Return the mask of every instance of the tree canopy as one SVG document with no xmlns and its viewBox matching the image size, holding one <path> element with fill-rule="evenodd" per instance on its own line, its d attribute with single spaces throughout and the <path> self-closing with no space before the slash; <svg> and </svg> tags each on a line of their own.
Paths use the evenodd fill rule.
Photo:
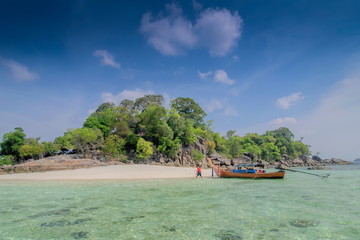
<svg viewBox="0 0 360 240">
<path fill-rule="evenodd" d="M 118 105 L 109 102 L 103 103 L 85 120 L 82 127 L 66 131 L 63 136 L 59 136 L 52 142 L 39 142 L 39 138 L 26 138 L 23 128 L 17 128 L 13 131 L 5 134 L 0 144 L 2 156 L 13 156 L 5 158 L 17 160 L 31 158 L 35 159 L 56 154 L 61 150 L 64 151 L 73 149 L 85 156 L 93 156 L 99 153 L 106 154 L 114 158 L 119 158 L 123 159 L 127 156 L 138 158 L 147 158 L 156 152 L 169 157 L 174 157 L 180 149 L 201 140 L 204 144 L 208 154 L 217 152 L 230 158 L 236 158 L 244 155 L 249 156 L 254 160 L 261 159 L 270 162 L 277 161 L 284 157 L 291 158 L 308 156 L 310 152 L 309 146 L 300 141 L 294 140 L 294 134 L 287 128 L 283 127 L 265 132 L 265 134 L 249 133 L 244 136 L 237 135 L 235 130 L 228 130 L 225 136 L 211 130 L 211 122 L 205 123 L 206 112 L 191 98 L 178 97 L 170 101 L 170 109 L 164 108 L 164 98 L 160 95 L 147 95 L 134 100 L 125 99 Z M 199 158 L 200 154 L 192 153 Z"/>
</svg>

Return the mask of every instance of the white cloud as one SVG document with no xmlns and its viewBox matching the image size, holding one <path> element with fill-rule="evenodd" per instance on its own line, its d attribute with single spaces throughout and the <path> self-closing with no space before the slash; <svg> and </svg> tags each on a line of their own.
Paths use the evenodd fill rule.
<svg viewBox="0 0 360 240">
<path fill-rule="evenodd" d="M 222 109 L 223 108 L 223 104 L 222 101 L 221 101 L 218 99 L 211 99 L 210 103 L 206 106 L 207 111 L 210 113 L 216 110 Z"/>
<path fill-rule="evenodd" d="M 118 69 L 120 68 L 120 64 L 115 61 L 113 56 L 106 50 L 97 50 L 95 51 L 94 51 L 93 55 L 97 57 L 101 58 L 102 64 L 113 67 Z"/>
<path fill-rule="evenodd" d="M 214 76 L 214 81 L 217 82 L 223 83 L 229 85 L 233 85 L 235 82 L 235 80 L 229 78 L 226 71 L 222 70 L 216 70 Z"/>
<path fill-rule="evenodd" d="M 236 46 L 237 42 L 241 35 L 241 33 L 243 22 L 237 12 L 232 13 L 226 9 L 213 9 L 209 8 L 202 12 L 201 13 L 199 18 L 198 18 L 194 27 L 196 34 L 199 39 L 199 44 L 209 49 L 210 54 L 214 56 L 223 56 L 227 54 L 232 48 Z"/>
<path fill-rule="evenodd" d="M 286 110 L 287 109 L 291 108 L 289 107 L 295 104 L 303 99 L 304 99 L 304 97 L 301 92 L 297 92 L 288 96 L 277 99 L 276 103 L 278 107 L 279 107 Z"/>
<path fill-rule="evenodd" d="M 136 90 L 124 90 L 120 92 L 115 95 L 109 92 L 106 92 L 102 93 L 101 97 L 103 102 L 111 102 L 117 104 L 119 104 L 122 100 L 126 99 L 131 100 L 135 100 L 140 97 L 142 97 L 146 95 L 154 94 L 154 92 L 153 91 L 149 91 L 138 89 L 134 89 Z"/>
<path fill-rule="evenodd" d="M 270 125 L 276 128 L 283 127 L 289 127 L 297 123 L 297 120 L 295 118 L 291 117 L 286 117 L 282 118 L 278 118 L 273 120 L 268 123 Z"/>
<path fill-rule="evenodd" d="M 225 112 L 224 112 L 226 116 L 237 116 L 238 114 L 237 110 L 231 107 L 227 107 L 225 110 Z"/>
<path fill-rule="evenodd" d="M 164 55 L 178 55 L 183 54 L 185 49 L 191 48 L 195 45 L 196 39 L 193 33 L 192 26 L 191 22 L 182 16 L 182 9 L 175 4 L 166 5 L 168 16 L 161 16 L 157 18 L 153 18 L 152 13 L 147 13 L 142 16 L 140 31 L 146 36 L 149 44 Z"/>
<path fill-rule="evenodd" d="M 347 160 L 353 160 L 356 158 L 360 157 L 359 139 L 360 133 L 359 122 L 360 124 L 360 96 L 359 92 L 360 86 L 360 77 L 356 77 L 343 80 L 336 83 L 327 93 L 322 99 L 320 104 L 308 117 L 304 118 L 295 130 L 297 135 L 304 137 L 304 142 L 311 145 L 314 152 L 320 152 L 322 158 L 337 157 Z"/>
<path fill-rule="evenodd" d="M 213 9 L 209 8 L 201 12 L 198 17 L 193 23 L 184 16 L 180 7 L 175 4 L 166 5 L 167 15 L 159 14 L 159 17 L 153 17 L 151 13 L 147 13 L 142 16 L 140 31 L 147 39 L 149 44 L 164 55 L 172 55 L 174 56 L 184 54 L 186 51 L 195 47 L 202 47 L 207 48 L 212 56 L 225 56 L 232 48 L 236 46 L 237 42 L 241 35 L 242 25 L 242 20 L 236 11 L 232 14 L 228 9 Z M 196 5 L 198 10 L 202 10 L 195 0 L 194 5 Z"/>
<path fill-rule="evenodd" d="M 28 67 L 20 63 L 10 59 L 0 58 L 0 64 L 6 67 L 9 72 L 10 72 L 12 79 L 18 82 L 35 80 L 36 79 L 39 77 L 38 74 L 31 72 L 28 68 Z"/>
<path fill-rule="evenodd" d="M 196 11 L 198 11 L 202 10 L 203 7 L 202 4 L 201 4 L 195 0 L 192 1 L 193 7 Z"/>
<path fill-rule="evenodd" d="M 198 76 L 201 77 L 199 78 L 203 80 L 206 79 L 212 75 L 212 72 L 211 71 L 205 72 L 204 73 L 199 71 L 198 72 Z"/>
</svg>

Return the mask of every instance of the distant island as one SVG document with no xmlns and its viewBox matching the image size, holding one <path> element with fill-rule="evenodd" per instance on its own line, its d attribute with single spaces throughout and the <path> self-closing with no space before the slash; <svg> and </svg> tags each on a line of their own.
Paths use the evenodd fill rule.
<svg viewBox="0 0 360 240">
<path fill-rule="evenodd" d="M 356 158 L 358 159 L 353 160 L 353 163 L 358 164 L 360 164 L 360 158 Z"/>
<path fill-rule="evenodd" d="M 253 133 L 248 133 L 244 136 L 237 135 L 235 130 L 228 130 L 225 136 L 212 130 L 212 121 L 205 122 L 206 112 L 191 98 L 178 97 L 171 101 L 168 108 L 164 107 L 164 97 L 160 95 L 147 95 L 134 100 L 124 100 L 118 105 L 108 102 L 102 104 L 86 119 L 81 128 L 71 129 L 51 142 L 40 142 L 40 138 L 27 138 L 22 128 L 18 127 L 12 132 L 4 134 L 0 147 L 0 172 L 15 172 L 45 170 L 49 168 L 39 165 L 43 162 L 47 167 L 50 161 L 62 167 L 67 166 L 73 168 L 103 164 L 133 164 L 140 163 L 170 166 L 192 166 L 199 164 L 206 167 L 208 157 L 218 164 L 230 166 L 238 163 L 259 162 L 266 166 L 272 166 L 277 162 L 282 162 L 290 166 L 310 166 L 344 164 L 350 163 L 339 159 L 322 159 L 316 155 L 311 155 L 310 146 L 299 140 L 295 140 L 292 131 L 285 127 L 267 131 L 263 134 Z M 61 157 L 63 153 L 71 156 L 68 163 Z M 58 168 L 53 165 L 50 169 L 55 170 Z M 87 159 L 92 161 L 83 161 L 78 159 Z M 25 167 L 18 166 L 25 163 Z M 43 159 L 52 159 L 47 161 Z"/>
</svg>

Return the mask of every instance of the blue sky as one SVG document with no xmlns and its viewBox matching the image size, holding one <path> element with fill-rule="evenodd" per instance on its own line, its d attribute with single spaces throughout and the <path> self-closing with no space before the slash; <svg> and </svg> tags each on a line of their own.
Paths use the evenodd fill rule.
<svg viewBox="0 0 360 240">
<path fill-rule="evenodd" d="M 38 137 L 49 142 L 70 128 L 78 128 L 98 105 L 105 101 L 119 102 L 123 99 L 135 99 L 146 94 L 162 94 L 168 100 L 178 97 L 191 97 L 208 112 L 207 120 L 214 120 L 213 130 L 225 134 L 227 130 L 235 130 L 241 135 L 251 132 L 263 133 L 282 126 L 289 127 L 295 134 L 296 139 L 303 138 L 305 143 L 310 145 L 313 153 L 319 152 L 322 158 L 337 157 L 350 160 L 360 157 L 360 126 L 360 2 L 348 0 L 340 1 L 243 1 L 239 0 L 219 1 L 87 1 L 30 1 L 2 0 L 0 11 L 0 136 L 18 126 L 23 127 L 28 137 Z"/>
</svg>

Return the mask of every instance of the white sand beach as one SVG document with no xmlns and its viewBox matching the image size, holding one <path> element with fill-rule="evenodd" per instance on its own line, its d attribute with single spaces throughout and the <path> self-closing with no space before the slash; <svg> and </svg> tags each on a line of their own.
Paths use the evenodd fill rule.
<svg viewBox="0 0 360 240">
<path fill-rule="evenodd" d="M 5 180 L 27 180 L 25 181 L 38 180 L 124 180 L 147 179 L 160 179 L 183 178 L 195 178 L 196 172 L 196 168 L 174 167 L 148 165 L 108 165 L 110 166 L 105 166 L 89 168 L 70 170 L 51 171 L 45 172 L 23 173 L 0 175 L 0 181 Z M 202 172 L 203 177 L 211 177 L 212 174 L 211 169 L 203 169 Z"/>
</svg>

